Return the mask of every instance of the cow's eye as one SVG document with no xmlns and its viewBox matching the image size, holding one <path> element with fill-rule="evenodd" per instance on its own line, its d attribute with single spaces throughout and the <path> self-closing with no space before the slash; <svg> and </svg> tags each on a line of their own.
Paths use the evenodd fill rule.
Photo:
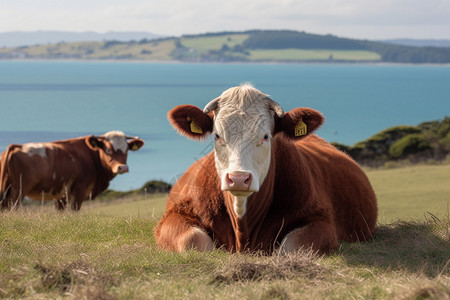
<svg viewBox="0 0 450 300">
<path fill-rule="evenodd" d="M 108 148 L 108 150 L 107 148 L 105 152 L 107 153 L 105 154 L 111 155 L 112 154 L 112 150 Z"/>
<path fill-rule="evenodd" d="M 263 137 L 258 145 L 262 145 L 269 140 L 269 134 L 265 134 L 264 137 Z"/>
</svg>

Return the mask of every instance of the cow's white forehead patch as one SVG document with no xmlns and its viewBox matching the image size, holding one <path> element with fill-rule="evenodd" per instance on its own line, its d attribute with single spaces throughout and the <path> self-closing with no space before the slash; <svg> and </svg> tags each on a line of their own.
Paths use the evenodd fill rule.
<svg viewBox="0 0 450 300">
<path fill-rule="evenodd" d="M 41 156 L 42 158 L 46 158 L 46 147 L 44 144 L 40 143 L 27 143 L 22 145 L 22 151 L 26 153 L 30 156 L 37 155 Z"/>
<path fill-rule="evenodd" d="M 225 138 L 234 137 L 238 137 L 238 132 L 244 132 L 251 135 L 257 133 L 257 134 L 266 133 L 272 130 L 274 125 L 273 112 L 269 108 L 269 96 L 259 91 L 249 84 L 246 84 L 241 86 L 229 89 L 222 93 L 220 97 L 219 106 L 215 120 L 215 129 L 220 129 L 221 133 L 226 135 Z M 245 140 L 251 138 L 251 136 L 239 136 L 239 138 Z M 258 135 L 256 138 L 260 138 Z"/>
<path fill-rule="evenodd" d="M 112 131 L 108 132 L 103 135 L 112 145 L 115 151 L 121 150 L 124 154 L 128 149 L 128 144 L 125 136 L 123 132 L 119 131 Z"/>
</svg>

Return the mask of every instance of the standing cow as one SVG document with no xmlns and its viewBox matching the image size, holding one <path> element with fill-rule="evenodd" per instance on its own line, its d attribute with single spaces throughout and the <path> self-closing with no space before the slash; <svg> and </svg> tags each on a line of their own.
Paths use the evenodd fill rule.
<svg viewBox="0 0 450 300">
<path fill-rule="evenodd" d="M 12 144 L 1 154 L 0 177 L 0 200 L 2 209 L 11 208 L 20 204 L 25 196 L 35 200 L 55 200 L 57 209 L 64 209 L 68 202 L 72 210 L 80 210 L 83 200 L 96 197 L 100 193 L 107 189 L 111 180 L 118 174 L 129 172 L 126 163 L 128 150 L 136 151 L 142 147 L 144 143 L 142 139 L 126 136 L 120 131 L 110 131 L 101 136 L 90 136 L 46 143 L 29 143 L 21 145 Z"/>
<path fill-rule="evenodd" d="M 295 251 L 303 247 L 323 253 L 329 252 L 338 246 L 338 240 L 361 241 L 369 239 L 375 231 L 377 214 L 376 197 L 366 175 L 352 159 L 312 133 L 323 123 L 323 116 L 311 108 L 297 108 L 285 113 L 280 105 L 250 85 L 246 84 L 226 90 L 220 97 L 211 101 L 203 110 L 191 105 L 177 106 L 169 112 L 168 117 L 171 123 L 181 134 L 193 139 L 201 140 L 211 133 L 215 134 L 214 151 L 194 163 L 177 182 L 170 193 L 165 212 L 155 231 L 157 244 L 164 249 L 180 252 L 189 249 L 204 251 L 220 247 L 232 252 L 255 251 L 270 253 L 277 247 L 286 252 Z"/>
</svg>

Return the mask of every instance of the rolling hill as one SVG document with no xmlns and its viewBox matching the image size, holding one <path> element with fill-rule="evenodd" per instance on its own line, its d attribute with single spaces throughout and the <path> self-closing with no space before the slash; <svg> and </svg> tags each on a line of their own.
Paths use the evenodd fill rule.
<svg viewBox="0 0 450 300">
<path fill-rule="evenodd" d="M 450 63 L 450 48 L 426 47 L 415 47 L 363 40 L 342 38 L 331 35 L 319 35 L 296 31 L 278 30 L 253 30 L 242 32 L 229 32 L 209 33 L 198 35 L 186 35 L 152 40 L 146 39 L 125 42 L 114 40 L 110 41 L 61 43 L 9 48 L 0 48 L 0 59 L 72 59 L 95 60 L 132 60 L 155 61 L 210 62 L 378 62 L 401 63 Z"/>
</svg>

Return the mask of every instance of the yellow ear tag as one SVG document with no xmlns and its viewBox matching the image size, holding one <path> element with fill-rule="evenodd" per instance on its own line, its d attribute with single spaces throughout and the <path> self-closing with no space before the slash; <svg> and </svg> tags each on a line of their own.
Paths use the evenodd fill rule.
<svg viewBox="0 0 450 300">
<path fill-rule="evenodd" d="M 295 128 L 295 135 L 296 137 L 306 135 L 307 133 L 307 126 L 301 119 Z"/>
<path fill-rule="evenodd" d="M 132 149 L 134 151 L 139 149 L 137 148 L 139 148 L 137 144 L 133 144 Z"/>
<path fill-rule="evenodd" d="M 203 134 L 203 133 L 202 129 L 198 126 L 196 122 L 189 117 L 188 116 L 188 121 L 190 121 L 190 129 L 192 133 Z"/>
</svg>

